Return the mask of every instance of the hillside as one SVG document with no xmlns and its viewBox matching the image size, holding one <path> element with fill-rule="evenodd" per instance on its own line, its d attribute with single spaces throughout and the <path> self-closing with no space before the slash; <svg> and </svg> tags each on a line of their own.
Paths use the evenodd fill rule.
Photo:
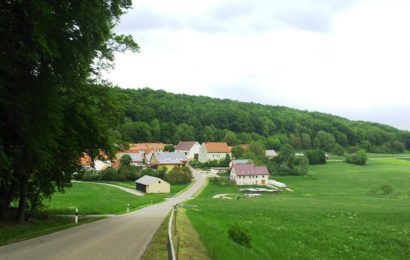
<svg viewBox="0 0 410 260">
<path fill-rule="evenodd" d="M 358 146 L 372 152 L 399 152 L 410 148 L 410 132 L 402 131 L 390 126 L 374 123 L 355 121 L 324 113 L 304 111 L 281 106 L 273 106 L 200 96 L 193 96 L 169 93 L 161 90 L 157 91 L 146 88 L 137 90 L 114 88 L 113 91 L 119 96 L 125 112 L 125 117 L 118 131 L 124 141 L 134 142 L 153 141 L 161 141 L 167 143 L 176 143 L 180 140 L 217 141 L 225 140 L 231 145 L 243 143 L 258 142 L 262 143 L 268 148 L 278 149 L 283 143 L 289 143 L 296 149 L 301 148 L 318 147 L 330 151 L 337 146 L 345 148 L 352 146 Z"/>
</svg>

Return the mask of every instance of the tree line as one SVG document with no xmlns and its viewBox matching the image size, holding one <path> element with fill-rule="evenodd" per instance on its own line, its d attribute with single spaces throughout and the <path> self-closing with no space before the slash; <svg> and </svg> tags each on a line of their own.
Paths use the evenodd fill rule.
<svg viewBox="0 0 410 260">
<path fill-rule="evenodd" d="M 342 153 L 344 149 L 354 146 L 370 152 L 379 152 L 398 153 L 410 148 L 410 132 L 402 131 L 390 126 L 370 122 L 354 121 L 324 113 L 303 111 L 280 106 L 272 106 L 199 96 L 192 96 L 181 94 L 173 94 L 160 90 L 156 91 L 148 88 L 134 90 L 116 88 L 112 90 L 121 98 L 125 116 L 117 130 L 117 136 L 124 141 L 133 142 L 160 141 L 175 144 L 182 140 L 213 141 L 224 141 L 233 146 L 238 144 L 256 142 L 264 144 L 265 148 L 278 150 L 287 143 L 295 149 L 303 149 L 318 148 L 330 152 Z"/>
</svg>

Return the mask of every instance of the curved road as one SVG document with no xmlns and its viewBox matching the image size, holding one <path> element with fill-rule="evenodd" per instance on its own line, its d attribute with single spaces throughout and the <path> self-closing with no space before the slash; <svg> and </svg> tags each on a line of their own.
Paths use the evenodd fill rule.
<svg viewBox="0 0 410 260">
<path fill-rule="evenodd" d="M 187 200 L 192 197 L 201 187 L 204 183 L 206 177 L 197 171 L 193 171 L 196 182 L 186 191 L 175 197 L 164 202 L 152 205 L 133 212 L 113 217 L 43 236 L 6 246 L 0 247 L 0 259 L 28 259 L 32 260 L 41 259 L 140 259 L 155 233 L 158 228 L 174 204 Z"/>
</svg>

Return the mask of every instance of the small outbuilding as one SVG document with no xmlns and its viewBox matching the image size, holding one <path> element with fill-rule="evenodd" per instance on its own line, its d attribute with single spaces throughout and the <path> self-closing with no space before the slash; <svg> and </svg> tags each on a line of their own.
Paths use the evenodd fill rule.
<svg viewBox="0 0 410 260">
<path fill-rule="evenodd" d="M 170 191 L 170 184 L 167 182 L 159 178 L 147 175 L 146 175 L 136 180 L 136 189 L 142 192 L 147 193 L 169 193 Z"/>
</svg>

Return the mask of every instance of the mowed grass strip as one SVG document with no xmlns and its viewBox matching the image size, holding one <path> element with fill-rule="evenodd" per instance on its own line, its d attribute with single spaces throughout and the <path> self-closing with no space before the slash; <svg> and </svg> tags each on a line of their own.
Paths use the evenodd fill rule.
<svg viewBox="0 0 410 260">
<path fill-rule="evenodd" d="M 212 199 L 213 195 L 223 193 L 235 193 L 239 190 L 234 186 L 209 184 L 202 194 L 189 203 L 198 205 L 198 208 L 187 209 L 187 214 L 192 224 L 198 232 L 212 259 L 292 259 L 296 258 L 311 259 L 353 259 L 406 259 L 410 254 L 410 161 L 394 159 L 370 160 L 366 166 L 349 165 L 343 162 L 332 162 L 325 165 L 311 166 L 308 177 L 282 177 L 277 179 L 288 184 L 296 192 L 287 192 L 280 194 L 264 194 L 262 198 L 231 200 Z M 228 235 L 228 229 L 234 222 L 247 227 L 252 238 L 251 249 L 241 246 L 232 241 Z M 389 195 L 370 195 L 368 191 L 386 184 L 394 188 L 394 192 Z"/>
<path fill-rule="evenodd" d="M 78 224 L 74 223 L 73 219 L 63 217 L 49 216 L 44 219 L 34 220 L 21 224 L 17 224 L 12 222 L 0 223 L 0 246 L 1 246 L 21 241 L 55 232 L 59 231 L 83 224 L 102 219 L 103 218 L 96 218 L 80 219 Z"/>
<path fill-rule="evenodd" d="M 46 210 L 47 212 L 61 214 L 73 214 L 75 209 L 78 208 L 79 214 L 83 215 L 90 214 L 116 214 L 126 212 L 128 202 L 130 205 L 130 210 L 136 209 L 142 206 L 162 201 L 165 197 L 161 194 L 149 194 L 142 196 L 136 196 L 121 190 L 117 188 L 104 185 L 88 183 L 73 183 L 72 187 L 65 189 L 65 193 L 55 193 L 51 199 L 51 200 L 45 202 Z"/>
</svg>

